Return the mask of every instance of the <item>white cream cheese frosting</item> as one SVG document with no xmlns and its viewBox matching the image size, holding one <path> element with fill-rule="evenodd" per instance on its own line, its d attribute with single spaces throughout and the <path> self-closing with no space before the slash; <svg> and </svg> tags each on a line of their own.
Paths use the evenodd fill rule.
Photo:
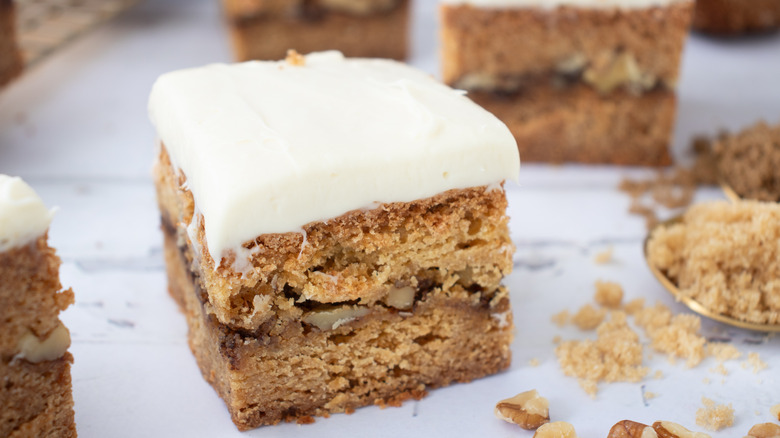
<svg viewBox="0 0 780 438">
<path fill-rule="evenodd" d="M 41 236 L 48 230 L 54 211 L 48 209 L 33 189 L 20 178 L 0 174 L 0 251 L 4 251 L 27 244 Z"/>
<path fill-rule="evenodd" d="M 609 8 L 634 9 L 667 6 L 674 3 L 684 2 L 693 0 L 440 0 L 442 4 L 457 5 L 469 5 L 477 7 L 506 8 L 534 8 L 549 9 L 561 6 L 569 6 L 583 8 Z"/>
<path fill-rule="evenodd" d="M 269 233 L 300 232 L 305 224 L 337 217 L 351 210 L 369 208 L 385 202 L 406 202 L 426 198 L 447 190 L 495 184 L 507 179 L 518 180 L 519 158 L 515 140 L 505 124 L 458 92 L 438 82 L 429 75 L 398 62 L 386 60 L 345 58 L 338 52 L 323 52 L 306 55 L 304 64 L 254 61 L 231 65 L 217 64 L 163 74 L 153 86 L 149 104 L 150 117 L 175 167 L 184 173 L 198 210 L 202 212 L 208 249 L 215 259 L 259 235 Z"/>
</svg>

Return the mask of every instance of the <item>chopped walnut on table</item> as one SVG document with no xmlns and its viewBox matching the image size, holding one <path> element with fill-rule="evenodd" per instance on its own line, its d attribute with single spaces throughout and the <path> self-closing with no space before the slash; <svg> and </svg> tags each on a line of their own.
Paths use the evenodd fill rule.
<svg viewBox="0 0 780 438">
<path fill-rule="evenodd" d="M 749 430 L 748 435 L 744 438 L 780 438 L 780 425 L 772 423 L 764 423 L 760 424 L 756 424 Z"/>
<path fill-rule="evenodd" d="M 615 424 L 610 430 L 607 438 L 711 438 L 708 434 L 690 431 L 684 427 L 676 423 L 664 421 L 657 421 L 651 426 L 629 420 L 624 420 Z"/>
<path fill-rule="evenodd" d="M 544 424 L 549 422 L 549 403 L 547 399 L 540 396 L 536 390 L 531 390 L 519 394 L 513 397 L 503 400 L 496 404 L 494 412 L 498 418 L 513 424 L 516 424 L 522 428 L 528 430 L 533 430 L 538 428 Z"/>
<path fill-rule="evenodd" d="M 774 405 L 770 410 L 770 412 L 774 418 L 780 421 L 780 404 L 776 404 L 778 405 Z"/>
<path fill-rule="evenodd" d="M 665 421 L 658 421 L 653 424 L 653 428 L 656 432 L 659 438 L 711 438 L 710 435 L 699 432 L 693 432 L 676 423 Z"/>
<path fill-rule="evenodd" d="M 629 420 L 624 420 L 615 424 L 610 430 L 607 438 L 659 438 L 653 427 L 640 423 Z"/>
<path fill-rule="evenodd" d="M 538 428 L 532 438 L 577 438 L 576 432 L 573 426 L 569 423 L 561 421 L 556 422 L 547 423 Z"/>
</svg>

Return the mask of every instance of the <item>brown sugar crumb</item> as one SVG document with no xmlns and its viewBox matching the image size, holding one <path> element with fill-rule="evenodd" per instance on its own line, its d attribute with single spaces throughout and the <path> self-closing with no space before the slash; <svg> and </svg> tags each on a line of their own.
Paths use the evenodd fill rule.
<svg viewBox="0 0 780 438">
<path fill-rule="evenodd" d="M 705 356 L 705 338 L 697 334 L 700 328 L 701 322 L 700 318 L 694 315 L 686 314 L 674 315 L 669 325 L 659 328 L 650 335 L 652 347 L 656 350 L 668 354 L 670 358 L 677 357 L 685 359 L 687 367 L 693 367 L 699 364 Z"/>
<path fill-rule="evenodd" d="M 559 344 L 562 340 L 561 336 L 557 335 L 552 339 L 552 343 L 555 344 Z"/>
<path fill-rule="evenodd" d="M 638 325 L 643 328 L 650 339 L 652 347 L 657 351 L 668 354 L 671 359 L 678 357 L 686 360 L 687 366 L 692 367 L 698 365 L 705 356 L 705 349 L 706 339 L 698 334 L 701 323 L 700 317 L 689 314 L 683 314 L 672 316 L 671 310 L 660 302 L 653 307 L 647 307 L 635 313 L 635 320 Z"/>
<path fill-rule="evenodd" d="M 656 379 L 662 379 L 664 376 L 662 371 L 660 370 L 656 370 L 653 377 Z"/>
<path fill-rule="evenodd" d="M 616 309 L 621 306 L 623 297 L 623 288 L 617 283 L 611 282 L 595 281 L 596 292 L 594 298 L 599 305 L 612 309 Z"/>
<path fill-rule="evenodd" d="M 713 144 L 718 172 L 724 183 L 728 185 L 742 198 L 773 202 L 780 202 L 780 179 L 777 174 L 780 167 L 780 124 L 771 126 L 762 121 L 734 135 L 722 134 Z"/>
<path fill-rule="evenodd" d="M 589 304 L 585 304 L 571 319 L 574 324 L 581 330 L 592 330 L 599 326 L 603 321 L 607 311 L 603 309 L 597 309 Z"/>
<path fill-rule="evenodd" d="M 731 360 L 741 358 L 742 354 L 736 347 L 731 344 L 719 342 L 712 342 L 707 344 L 707 355 L 715 358 L 718 362 L 723 362 L 727 360 Z"/>
<path fill-rule="evenodd" d="M 729 374 L 728 370 L 725 367 L 722 363 L 717 366 L 708 370 L 711 372 L 720 374 L 725 376 Z"/>
<path fill-rule="evenodd" d="M 702 379 L 702 383 L 708 385 L 712 382 L 711 381 L 710 379 L 705 377 L 705 378 Z"/>
<path fill-rule="evenodd" d="M 538 358 L 533 358 L 529 360 L 528 365 L 534 367 L 538 367 L 540 364 L 540 362 Z"/>
<path fill-rule="evenodd" d="M 749 366 L 753 366 L 753 373 L 756 374 L 761 371 L 768 367 L 767 363 L 763 361 L 760 357 L 758 353 L 749 353 L 748 358 L 744 364 L 743 362 L 743 367 L 746 368 Z"/>
<path fill-rule="evenodd" d="M 734 422 L 734 410 L 731 404 L 727 405 L 718 405 L 712 400 L 702 396 L 703 407 L 697 410 L 696 417 L 696 424 L 709 430 L 716 431 L 732 426 Z"/>
<path fill-rule="evenodd" d="M 569 312 L 568 310 L 564 310 L 552 316 L 551 320 L 554 323 L 559 327 L 563 327 L 564 326 L 569 322 L 570 316 Z"/>
<path fill-rule="evenodd" d="M 629 209 L 629 213 L 641 216 L 645 219 L 645 225 L 648 230 L 654 228 L 658 223 L 658 218 L 654 210 L 650 207 L 642 204 L 637 200 L 633 200 Z"/>
<path fill-rule="evenodd" d="M 621 312 L 613 312 L 610 319 L 597 328 L 597 340 L 565 341 L 556 348 L 556 354 L 563 372 L 567 375 L 580 378 L 580 384 L 590 396 L 595 396 L 598 382 L 614 382 L 619 381 L 638 382 L 648 373 L 648 369 L 642 366 L 642 346 L 639 340 L 639 336 L 628 326 L 625 313 Z"/>
<path fill-rule="evenodd" d="M 741 201 L 736 203 L 720 202 L 703 203 L 691 207 L 680 222 L 654 230 L 648 243 L 648 261 L 664 273 L 682 292 L 713 312 L 747 322 L 763 324 L 779 324 L 780 318 L 780 256 L 780 204 Z"/>
<path fill-rule="evenodd" d="M 606 264 L 612 261 L 614 251 L 612 247 L 607 248 L 607 249 L 596 254 L 593 261 L 597 264 L 602 265 Z"/>
<path fill-rule="evenodd" d="M 628 315 L 635 315 L 639 311 L 643 309 L 645 304 L 645 298 L 636 298 L 626 303 L 623 309 Z"/>
<path fill-rule="evenodd" d="M 649 334 L 661 328 L 670 324 L 672 317 L 671 309 L 661 303 L 656 303 L 656 305 L 652 307 L 643 307 L 634 314 L 635 322 Z"/>
<path fill-rule="evenodd" d="M 656 210 L 662 206 L 668 208 L 678 208 L 687 207 L 692 202 L 695 189 L 701 185 L 714 185 L 717 181 L 717 173 L 715 161 L 710 141 L 703 138 L 696 138 L 692 143 L 692 148 L 695 158 L 695 164 L 689 168 L 678 166 L 666 171 L 659 171 L 654 177 L 644 180 L 633 180 L 626 178 L 620 182 L 618 189 L 629 195 L 633 199 L 628 212 L 644 217 L 648 229 L 654 227 L 658 222 Z M 648 194 L 653 202 L 649 205 L 641 203 L 640 199 Z"/>
<path fill-rule="evenodd" d="M 658 397 L 658 394 L 650 391 L 645 391 L 643 394 L 644 399 L 646 400 L 650 400 Z"/>
<path fill-rule="evenodd" d="M 778 405 L 774 405 L 770 410 L 770 412 L 774 419 L 780 421 L 780 404 L 776 404 Z"/>
<path fill-rule="evenodd" d="M 300 67 L 305 66 L 305 57 L 293 49 L 289 49 L 287 52 L 286 58 L 285 60 L 288 65 L 296 66 Z"/>
</svg>

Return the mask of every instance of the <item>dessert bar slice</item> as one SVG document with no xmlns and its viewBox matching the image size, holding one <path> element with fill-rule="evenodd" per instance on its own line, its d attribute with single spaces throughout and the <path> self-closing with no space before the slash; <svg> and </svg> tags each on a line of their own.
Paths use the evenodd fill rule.
<svg viewBox="0 0 780 438">
<path fill-rule="evenodd" d="M 749 1 L 739 0 L 696 0 L 695 11 L 693 22 L 693 29 L 713 34 L 726 35 L 740 35 L 755 32 L 768 32 L 780 28 L 780 0 L 753 0 Z"/>
<path fill-rule="evenodd" d="M 222 0 L 227 19 L 236 58 L 243 61 L 252 59 L 273 60 L 282 58 L 290 48 L 303 53 L 326 50 L 339 50 L 348 56 L 388 58 L 402 60 L 407 54 L 410 0 Z"/>
<path fill-rule="evenodd" d="M 12 0 L 0 0 L 0 87 L 7 84 L 14 78 L 20 74 L 23 64 L 21 53 L 18 48 L 16 39 L 15 12 L 14 5 Z"/>
<path fill-rule="evenodd" d="M 522 159 L 531 161 L 663 165 L 671 163 L 668 148 L 675 117 L 675 94 L 680 58 L 691 15 L 692 2 L 688 0 L 522 1 L 494 0 L 443 0 L 440 10 L 443 78 L 446 83 L 468 91 L 471 98 L 504 121 L 516 137 Z"/>
<path fill-rule="evenodd" d="M 513 245 L 509 236 L 503 180 L 517 177 L 519 161 L 513 136 L 501 122 L 458 93 L 421 72 L 394 61 L 345 58 L 336 51 L 291 57 L 287 61 L 216 65 L 164 74 L 154 86 L 149 108 L 162 144 L 154 171 L 163 225 L 170 291 L 188 319 L 190 345 L 204 375 L 225 401 L 240 430 L 285 420 L 310 421 L 312 415 L 347 412 L 368 404 L 396 404 L 410 397 L 421 398 L 427 389 L 472 380 L 508 367 L 513 326 L 508 294 L 501 281 L 512 269 Z"/>
<path fill-rule="evenodd" d="M 17 438 L 28 437 L 76 437 L 70 369 L 73 358 L 67 350 L 70 344 L 69 332 L 59 320 L 58 314 L 73 302 L 72 290 L 63 290 L 59 280 L 59 259 L 47 242 L 47 231 L 51 217 L 50 212 L 31 188 L 20 179 L 0 174 L 0 279 L 0 375 L 3 383 L 0 387 L 0 436 Z"/>
</svg>

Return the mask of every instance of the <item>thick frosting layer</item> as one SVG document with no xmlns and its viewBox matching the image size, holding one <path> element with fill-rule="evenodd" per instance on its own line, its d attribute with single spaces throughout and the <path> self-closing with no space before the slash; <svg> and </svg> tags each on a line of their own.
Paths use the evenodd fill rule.
<svg viewBox="0 0 780 438">
<path fill-rule="evenodd" d="M 568 6 L 586 8 L 619 8 L 623 9 L 642 8 L 665 6 L 675 3 L 690 1 L 692 0 L 439 0 L 444 4 L 457 5 L 466 4 L 478 7 L 517 8 L 537 8 L 548 9 L 560 6 Z"/>
<path fill-rule="evenodd" d="M 19 178 L 0 174 L 0 251 L 5 251 L 9 249 L 24 245 L 36 239 L 47 231 L 53 215 L 53 211 L 47 209 L 40 198 L 31 187 Z"/>
<path fill-rule="evenodd" d="M 214 258 L 261 234 L 300 231 L 303 224 L 337 217 L 351 210 L 376 207 L 376 203 L 405 202 L 425 198 L 450 189 L 494 184 L 507 179 L 517 180 L 520 163 L 515 141 L 505 124 L 455 90 L 445 86 L 424 73 L 392 60 L 346 59 L 337 51 L 306 55 L 304 64 L 255 61 L 231 65 L 217 64 L 163 74 L 154 85 L 149 102 L 150 117 L 175 166 L 184 172 L 198 208 L 203 214 L 208 249 Z"/>
</svg>

